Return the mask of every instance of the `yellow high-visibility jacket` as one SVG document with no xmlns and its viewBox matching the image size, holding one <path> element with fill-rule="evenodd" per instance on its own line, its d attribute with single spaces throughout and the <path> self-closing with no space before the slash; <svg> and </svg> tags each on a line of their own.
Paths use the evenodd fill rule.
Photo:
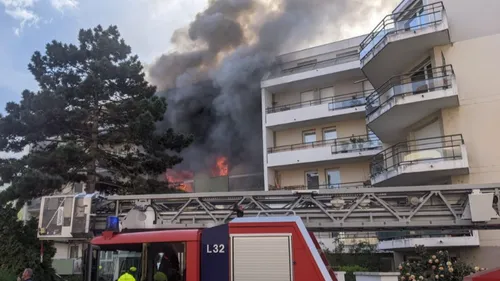
<svg viewBox="0 0 500 281">
<path fill-rule="evenodd" d="M 119 281 L 136 281 L 135 277 L 129 273 L 127 272 L 126 272 L 120 276 L 118 280 Z"/>
</svg>

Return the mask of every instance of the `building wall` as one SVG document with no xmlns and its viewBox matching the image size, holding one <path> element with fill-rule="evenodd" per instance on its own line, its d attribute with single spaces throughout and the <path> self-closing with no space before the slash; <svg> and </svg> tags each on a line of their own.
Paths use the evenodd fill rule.
<svg viewBox="0 0 500 281">
<path fill-rule="evenodd" d="M 474 184 L 500 182 L 500 165 L 496 164 L 500 156 L 500 149 L 496 149 L 500 133 L 497 122 L 500 118 L 500 90 L 496 85 L 497 67 L 500 63 L 498 52 L 500 45 L 500 18 L 498 14 L 500 7 L 500 0 L 483 0 L 478 3 L 466 0 L 443 0 L 446 11 L 451 40 L 453 44 L 435 47 L 426 54 L 406 66 L 408 72 L 430 55 L 434 67 L 450 63 L 455 71 L 460 106 L 442 110 L 428 116 L 408 127 L 406 131 L 408 139 L 412 139 L 413 132 L 418 130 L 419 124 L 437 115 L 440 128 L 436 132 L 443 135 L 462 134 L 467 148 L 470 171 L 468 175 L 454 176 L 450 179 L 452 184 L 469 183 Z M 305 185 L 305 171 L 318 170 L 321 185 L 325 183 L 325 169 L 339 168 L 340 172 L 341 182 L 357 182 L 369 179 L 369 162 L 364 163 L 331 165 L 317 164 L 306 167 L 283 169 L 278 171 L 267 169 L 269 184 L 273 183 L 276 175 L 282 186 Z M 308 130 L 315 130 L 318 142 L 322 139 L 322 129 L 336 126 L 338 138 L 367 133 L 365 120 L 361 119 L 274 132 L 264 128 L 267 147 L 302 143 L 302 132 Z M 465 261 L 484 267 L 496 267 L 500 258 L 500 231 L 479 231 L 481 247 L 458 247 L 449 249 L 452 254 Z M 269 94 L 263 99 L 264 105 L 271 106 L 274 100 L 274 106 L 300 102 L 300 92 L 306 89 L 292 90 L 286 92 Z M 353 79 L 348 79 L 334 85 L 334 94 L 354 92 L 362 89 L 362 83 L 353 84 Z M 297 52 L 285 56 L 289 61 L 299 59 Z M 408 252 L 400 252 L 395 256 L 401 260 Z M 424 0 L 424 4 L 438 2 L 438 0 Z M 328 53 L 328 48 L 323 46 L 321 50 Z M 385 143 L 384 148 L 394 145 Z M 317 92 L 315 98 L 321 98 Z M 326 86 L 318 85 L 315 89 Z M 308 50 L 302 54 L 312 51 Z"/>
<path fill-rule="evenodd" d="M 80 243 L 70 243 L 72 244 L 65 242 L 56 242 L 55 241 L 54 246 L 56 250 L 56 253 L 53 259 L 67 259 L 71 258 L 70 253 L 70 247 L 73 246 L 78 246 L 78 250 L 76 253 L 77 256 L 72 258 L 81 258 L 82 256 L 82 244 Z"/>
<path fill-rule="evenodd" d="M 355 37 L 318 46 L 313 47 L 284 54 L 280 55 L 277 59 L 282 62 L 286 69 L 287 63 L 301 60 L 308 59 L 315 56 L 324 56 L 329 53 L 342 53 L 348 51 L 352 49 L 356 49 L 362 41 L 367 35 L 361 35 L 356 37 Z"/>
<path fill-rule="evenodd" d="M 446 11 L 446 15 L 448 19 L 448 24 L 450 31 L 450 37 L 452 42 L 458 42 L 492 34 L 500 33 L 500 17 L 498 17 L 498 12 L 500 9 L 500 1 L 494 0 L 483 0 L 479 1 L 461 0 L 427 0 L 429 3 L 442 1 Z"/>
<path fill-rule="evenodd" d="M 312 126 L 291 129 L 280 131 L 275 132 L 275 146 L 279 146 L 297 144 L 303 143 L 303 132 L 315 130 L 316 134 L 316 140 L 320 142 L 323 138 L 323 130 L 325 129 L 336 128 L 338 138 L 349 137 L 353 135 L 363 135 L 367 134 L 366 124 L 364 119 L 358 119 L 356 120 L 348 120 L 334 123 L 330 123 Z"/>
<path fill-rule="evenodd" d="M 346 94 L 363 91 L 363 83 L 354 83 L 359 79 L 353 78 L 340 81 L 333 84 L 329 84 L 317 85 L 317 86 L 303 91 L 299 91 L 293 90 L 285 92 L 272 94 L 273 98 L 274 106 L 288 105 L 301 102 L 301 92 L 311 91 L 315 90 L 314 99 L 318 99 L 322 98 L 319 91 L 320 89 L 329 87 L 333 87 L 334 91 L 334 96 Z"/>
<path fill-rule="evenodd" d="M 491 183 L 500 181 L 500 166 L 497 161 L 500 157 L 500 150 L 496 149 L 500 132 L 497 121 L 500 120 L 500 90 L 497 86 L 497 68 L 500 63 L 500 56 L 496 54 L 500 45 L 500 34 L 453 43 L 453 46 L 443 46 L 435 49 L 435 53 L 443 53 L 447 65 L 452 63 L 456 76 L 460 103 L 459 107 L 442 110 L 442 115 L 444 134 L 463 134 L 468 152 L 470 169 L 470 174 L 466 175 L 453 177 L 453 183 Z"/>
<path fill-rule="evenodd" d="M 366 162 L 342 164 L 319 165 L 306 168 L 300 168 L 277 171 L 276 174 L 280 182 L 281 186 L 300 186 L 305 185 L 305 173 L 308 171 L 317 171 L 319 174 L 319 180 L 320 184 L 326 184 L 326 170 L 334 169 L 338 169 L 340 173 L 340 178 L 342 183 L 359 182 L 365 181 L 369 179 L 369 163 L 367 160 Z M 271 180 L 269 184 L 275 184 Z"/>
<path fill-rule="evenodd" d="M 500 150 L 496 149 L 500 132 L 497 122 L 500 118 L 500 90 L 497 86 L 498 66 L 500 62 L 498 51 L 500 44 L 500 19 L 496 13 L 500 8 L 500 2 L 495 0 L 483 0 L 480 4 L 464 0 L 443 0 L 446 11 L 452 44 L 435 47 L 430 54 L 434 66 L 452 64 L 456 77 L 460 106 L 441 110 L 440 114 L 444 135 L 462 134 L 467 148 L 470 171 L 468 175 L 452 176 L 452 184 L 475 184 L 500 182 L 500 166 L 497 161 L 500 157 Z M 500 231 L 494 230 L 479 230 L 480 247 L 470 248 L 449 248 L 450 253 L 469 263 L 484 267 L 496 267 L 500 258 Z M 396 263 L 402 261 L 404 252 L 400 252 L 396 255 Z M 436 0 L 431 0 L 428 2 L 439 2 Z M 471 18 L 475 21 L 467 20 Z"/>
</svg>

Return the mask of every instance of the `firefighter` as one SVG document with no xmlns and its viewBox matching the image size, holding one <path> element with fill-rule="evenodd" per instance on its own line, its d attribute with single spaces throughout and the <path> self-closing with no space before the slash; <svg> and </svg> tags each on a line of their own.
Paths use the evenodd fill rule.
<svg viewBox="0 0 500 281">
<path fill-rule="evenodd" d="M 165 273 L 158 271 L 160 272 L 156 272 L 153 278 L 154 281 L 168 281 L 167 276 L 166 277 Z"/>
<path fill-rule="evenodd" d="M 176 281 L 180 279 L 180 264 L 178 258 L 177 253 L 173 247 L 172 245 L 168 244 L 163 248 L 163 257 L 160 262 L 159 271 L 164 273 L 169 281 Z"/>
<path fill-rule="evenodd" d="M 137 271 L 136 267 L 130 267 L 130 269 L 126 272 L 121 275 L 118 280 L 119 281 L 136 281 L 135 277 L 134 276 L 135 272 Z"/>
</svg>

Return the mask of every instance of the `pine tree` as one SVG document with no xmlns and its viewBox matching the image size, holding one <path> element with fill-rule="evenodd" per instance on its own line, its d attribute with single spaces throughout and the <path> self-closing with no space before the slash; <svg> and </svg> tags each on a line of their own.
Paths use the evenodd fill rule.
<svg viewBox="0 0 500 281">
<path fill-rule="evenodd" d="M 19 103 L 10 102 L 6 106 L 6 116 L 0 116 L 0 151 L 19 152 L 29 146 L 29 154 L 19 159 L 0 159 L 0 184 L 11 183 L 10 187 L 0 195 L 0 203 L 17 198 L 23 200 L 51 193 L 61 188 L 62 184 L 80 182 L 86 182 L 86 192 L 105 190 L 122 194 L 169 192 L 165 184 L 158 176 L 182 160 L 177 154 L 192 142 L 192 138 L 172 131 L 156 131 L 155 123 L 161 121 L 167 108 L 166 100 L 155 95 L 156 89 L 146 81 L 142 65 L 137 56 L 131 55 L 131 48 L 121 38 L 116 25 L 105 29 L 98 26 L 94 29 L 80 30 L 77 45 L 53 41 L 46 45 L 45 54 L 35 52 L 28 67 L 39 85 L 39 90 L 35 92 L 25 90 Z"/>
</svg>

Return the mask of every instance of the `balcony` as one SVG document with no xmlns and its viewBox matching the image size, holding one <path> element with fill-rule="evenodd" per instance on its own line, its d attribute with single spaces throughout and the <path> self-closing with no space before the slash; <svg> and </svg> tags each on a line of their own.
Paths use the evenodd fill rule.
<svg viewBox="0 0 500 281">
<path fill-rule="evenodd" d="M 467 154 L 462 135 L 449 135 L 439 137 L 420 139 L 399 143 L 384 150 L 372 158 L 371 169 L 371 182 L 373 186 L 393 186 L 424 185 L 430 182 L 448 178 L 455 175 L 469 174 L 469 167 Z"/>
<path fill-rule="evenodd" d="M 458 106 L 459 101 L 456 83 L 453 69 L 451 65 L 439 67 L 424 69 L 420 71 L 405 74 L 393 77 L 366 98 L 366 121 L 369 128 L 385 143 L 392 143 L 403 140 L 407 134 L 406 128 L 427 116 L 441 109 Z"/>
<path fill-rule="evenodd" d="M 381 152 L 381 142 L 371 135 L 361 135 L 346 138 L 342 138 L 290 145 L 268 148 L 267 163 L 267 167 L 272 168 L 277 168 L 292 165 L 297 165 L 311 163 L 319 164 L 332 163 L 343 163 L 366 160 Z"/>
<path fill-rule="evenodd" d="M 266 127 L 274 130 L 281 129 L 279 130 L 328 122 L 335 122 L 350 119 L 362 118 L 365 114 L 366 96 L 371 92 L 365 91 L 345 94 L 320 99 L 272 107 L 266 108 Z"/>
<path fill-rule="evenodd" d="M 427 248 L 437 248 L 460 247 L 476 247 L 480 246 L 479 235 L 477 230 L 454 230 L 452 231 L 440 230 L 438 231 L 407 231 L 383 233 L 378 234 L 379 243 L 377 248 L 380 250 L 411 250 L 417 245 L 423 245 Z"/>
<path fill-rule="evenodd" d="M 435 46 L 449 44 L 450 40 L 445 10 L 442 2 L 437 2 L 431 4 L 408 9 L 397 13 L 387 15 L 363 41 L 360 45 L 360 61 L 362 70 L 371 83 L 376 89 L 392 76 L 404 72 L 413 63 L 418 60 L 428 52 Z"/>
<path fill-rule="evenodd" d="M 303 185 L 305 184 L 300 185 L 280 186 L 270 185 L 269 190 L 305 190 L 326 189 L 353 188 L 365 188 L 370 187 L 369 183 L 367 182 L 348 182 L 346 183 L 339 183 L 321 184 L 309 186 Z"/>
<path fill-rule="evenodd" d="M 303 88 L 306 88 L 327 82 L 332 82 L 350 77 L 363 77 L 360 67 L 359 58 L 359 54 L 356 50 L 354 53 L 351 52 L 347 55 L 338 54 L 338 52 L 334 52 L 323 54 L 319 56 L 312 57 L 308 60 L 302 59 L 303 62 L 297 63 L 292 67 L 283 68 L 283 65 L 278 66 L 271 70 L 268 76 L 264 78 L 260 86 L 267 89 L 272 92 L 277 92 L 296 87 L 299 82 Z"/>
</svg>

